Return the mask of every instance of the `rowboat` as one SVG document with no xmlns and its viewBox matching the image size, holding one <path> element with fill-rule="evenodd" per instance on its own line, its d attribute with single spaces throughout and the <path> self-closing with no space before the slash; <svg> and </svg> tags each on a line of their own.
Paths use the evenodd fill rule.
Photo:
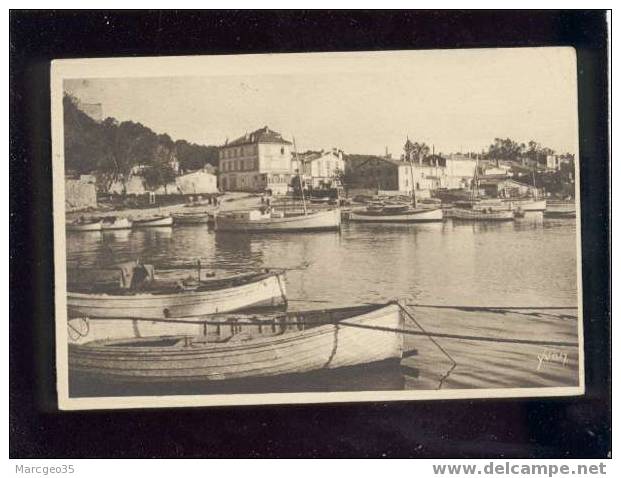
<svg viewBox="0 0 621 478">
<path fill-rule="evenodd" d="M 271 377 L 367 364 L 401 359 L 403 348 L 403 317 L 398 303 L 383 304 L 317 311 L 293 312 L 278 316 L 228 317 L 221 317 L 195 324 L 195 332 L 191 335 L 181 334 L 164 336 L 102 340 L 79 344 L 69 344 L 69 375 L 115 383 L 173 383 L 202 382 Z"/>
<path fill-rule="evenodd" d="M 184 225 L 207 224 L 209 221 L 209 214 L 205 212 L 206 213 L 181 213 L 173 214 L 172 217 L 175 225 Z"/>
<path fill-rule="evenodd" d="M 173 226 L 173 216 L 154 216 L 154 217 L 139 219 L 134 220 L 133 224 L 137 227 L 154 227 Z"/>
<path fill-rule="evenodd" d="M 407 205 L 385 205 L 379 209 L 377 205 L 373 205 L 365 209 L 352 211 L 349 215 L 349 221 L 356 222 L 384 222 L 405 223 L 428 222 L 441 222 L 443 219 L 443 212 L 441 208 L 414 208 Z"/>
<path fill-rule="evenodd" d="M 96 221 L 77 221 L 65 224 L 67 231 L 72 232 L 83 232 L 102 231 L 102 223 L 101 219 Z"/>
<path fill-rule="evenodd" d="M 514 210 L 498 210 L 479 208 L 474 209 L 460 208 L 454 207 L 450 213 L 450 217 L 456 220 L 479 221 L 510 221 L 514 220 Z"/>
<path fill-rule="evenodd" d="M 218 313 L 238 310 L 249 307 L 268 306 L 277 306 L 286 302 L 286 294 L 283 271 L 268 271 L 245 274 L 220 279 L 173 281 L 154 279 L 151 265 L 150 272 L 147 284 L 138 289 L 110 281 L 91 285 L 80 283 L 68 283 L 67 303 L 69 315 L 80 317 L 103 318 L 175 318 Z M 132 284 L 131 272 L 123 272 L 125 284 Z"/>
<path fill-rule="evenodd" d="M 222 232 L 298 232 L 332 230 L 339 230 L 341 222 L 341 214 L 338 208 L 337 208 L 303 214 L 284 214 L 279 211 L 271 211 L 263 212 L 258 210 L 230 212 L 215 215 L 215 230 Z"/>
<path fill-rule="evenodd" d="M 113 218 L 106 218 L 102 219 L 102 230 L 115 230 L 132 229 L 132 221 L 127 218 L 117 218 L 111 217 Z"/>
</svg>

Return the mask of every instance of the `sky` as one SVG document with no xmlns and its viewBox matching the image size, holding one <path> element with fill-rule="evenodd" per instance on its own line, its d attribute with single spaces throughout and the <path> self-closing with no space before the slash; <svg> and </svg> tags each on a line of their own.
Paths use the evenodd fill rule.
<svg viewBox="0 0 621 478">
<path fill-rule="evenodd" d="M 569 48 L 520 48 L 516 49 L 494 49 L 349 53 L 341 54 L 254 55 L 219 57 L 186 57 L 115 62 L 110 65 L 82 62 L 63 84 L 66 91 L 89 103 L 102 103 L 104 116 L 139 122 L 159 133 L 201 144 L 220 145 L 264 126 L 281 133 L 288 139 L 295 137 L 297 150 L 339 148 L 348 153 L 382 154 L 387 150 L 398 158 L 407 136 L 414 141 L 423 141 L 442 153 L 482 151 L 497 137 L 507 137 L 526 143 L 532 139 L 561 153 L 577 153 L 577 97 L 575 52 Z"/>
</svg>

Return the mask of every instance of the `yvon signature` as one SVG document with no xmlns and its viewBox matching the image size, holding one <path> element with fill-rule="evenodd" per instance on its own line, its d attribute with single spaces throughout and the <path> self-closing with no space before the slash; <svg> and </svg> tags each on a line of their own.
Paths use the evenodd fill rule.
<svg viewBox="0 0 621 478">
<path fill-rule="evenodd" d="M 545 350 L 537 355 L 538 362 L 536 371 L 538 371 L 542 368 L 545 363 L 556 363 L 565 366 L 568 360 L 568 353 L 558 350 Z"/>
</svg>

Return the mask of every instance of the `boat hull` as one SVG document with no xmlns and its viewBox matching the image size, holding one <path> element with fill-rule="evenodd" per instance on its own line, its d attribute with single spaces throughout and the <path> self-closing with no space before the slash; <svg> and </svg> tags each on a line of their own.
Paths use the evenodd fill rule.
<svg viewBox="0 0 621 478">
<path fill-rule="evenodd" d="M 405 213 L 383 214 L 377 212 L 369 213 L 352 211 L 349 215 L 349 221 L 356 222 L 380 222 L 384 223 L 388 222 L 395 223 L 437 222 L 441 222 L 443 219 L 443 212 L 441 208 L 434 209 L 422 209 L 404 212 Z"/>
<path fill-rule="evenodd" d="M 173 215 L 174 225 L 188 225 L 207 224 L 209 221 L 209 214 L 189 214 L 187 215 L 181 214 L 179 215 Z"/>
<path fill-rule="evenodd" d="M 267 377 L 335 369 L 402 358 L 403 334 L 397 331 L 403 328 L 403 318 L 398 304 L 388 304 L 374 310 L 340 321 L 301 330 L 297 327 L 271 336 L 259 337 L 245 342 L 235 340 L 235 335 L 226 342 L 200 344 L 181 339 L 172 347 L 153 346 L 135 347 L 98 342 L 81 345 L 69 344 L 69 373 L 88 374 L 91 378 L 115 382 L 144 383 L 162 383 L 235 380 L 256 377 Z M 176 340 L 164 336 L 161 340 Z"/>
<path fill-rule="evenodd" d="M 136 227 L 152 227 L 173 226 L 173 218 L 169 216 L 155 219 L 135 220 L 133 224 Z"/>
<path fill-rule="evenodd" d="M 326 211 L 321 211 L 299 216 L 253 220 L 246 220 L 230 218 L 225 215 L 215 215 L 215 230 L 218 232 L 299 232 L 316 231 L 339 230 L 341 222 L 341 214 L 339 209 L 331 209 Z"/>
<path fill-rule="evenodd" d="M 126 218 L 118 219 L 113 222 L 109 223 L 103 222 L 102 224 L 102 228 L 104 231 L 113 230 L 123 230 L 132 228 L 132 221 Z"/>
<path fill-rule="evenodd" d="M 73 317 L 106 318 L 139 318 L 154 319 L 190 317 L 233 311 L 249 307 L 268 306 L 277 306 L 286 302 L 286 293 L 284 273 L 278 272 L 264 275 L 251 282 L 222 289 L 199 291 L 184 291 L 166 294 L 142 293 L 122 295 L 83 293 L 69 291 L 67 295 L 68 314 Z"/>
<path fill-rule="evenodd" d="M 473 221 L 490 222 L 495 222 L 510 221 L 514 220 L 514 214 L 512 210 L 494 210 L 490 211 L 453 208 L 450 215 L 453 220 Z"/>
<path fill-rule="evenodd" d="M 547 207 L 547 202 L 544 198 L 543 200 L 509 200 L 505 201 L 511 208 L 515 209 L 519 209 L 525 212 L 538 212 L 545 211 Z"/>
<path fill-rule="evenodd" d="M 67 224 L 66 229 L 70 232 L 87 232 L 102 231 L 102 223 L 100 220 L 99 222 L 84 224 Z"/>
</svg>

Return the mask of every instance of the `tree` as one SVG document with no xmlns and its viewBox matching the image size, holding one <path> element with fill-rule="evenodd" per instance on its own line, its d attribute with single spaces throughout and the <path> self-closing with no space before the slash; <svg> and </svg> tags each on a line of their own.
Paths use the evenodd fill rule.
<svg viewBox="0 0 621 478">
<path fill-rule="evenodd" d="M 519 143 L 509 138 L 495 138 L 494 143 L 489 146 L 486 156 L 489 159 L 493 159 L 511 161 L 518 161 L 521 157 L 526 149 L 526 145 L 523 143 Z"/>
<path fill-rule="evenodd" d="M 408 138 L 404 146 L 405 160 L 408 161 L 414 161 L 419 162 L 429 155 L 430 150 L 429 146 L 425 143 L 411 142 L 409 138 Z"/>
</svg>

